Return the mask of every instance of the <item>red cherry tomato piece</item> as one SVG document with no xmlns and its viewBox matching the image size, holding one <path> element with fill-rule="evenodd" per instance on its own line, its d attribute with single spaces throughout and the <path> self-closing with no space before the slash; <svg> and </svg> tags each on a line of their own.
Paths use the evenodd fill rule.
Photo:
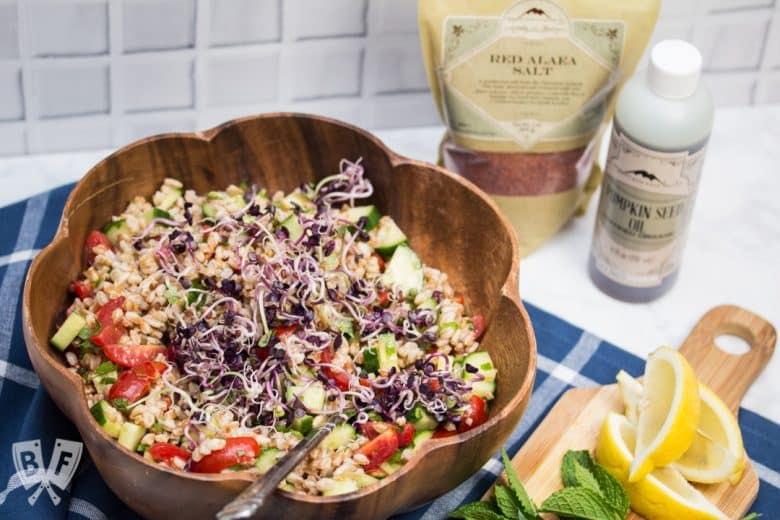
<svg viewBox="0 0 780 520">
<path fill-rule="evenodd" d="M 442 427 L 439 427 L 434 433 L 432 437 L 434 439 L 451 437 L 452 436 L 457 435 L 458 432 L 454 430 L 447 430 Z"/>
<path fill-rule="evenodd" d="M 116 309 L 121 309 L 125 299 L 124 297 L 119 297 L 110 300 L 98 310 L 96 315 L 99 322 L 104 326 L 111 324 L 117 323 L 113 316 Z"/>
<path fill-rule="evenodd" d="M 453 298 L 454 301 L 462 305 L 464 304 L 464 296 L 461 294 L 456 294 Z"/>
<path fill-rule="evenodd" d="M 92 286 L 86 281 L 73 281 L 72 286 L 73 290 L 77 297 L 83 300 L 92 296 Z"/>
<path fill-rule="evenodd" d="M 389 291 L 385 290 L 378 290 L 377 293 L 377 300 L 376 302 L 378 306 L 383 307 L 387 306 L 389 302 Z"/>
<path fill-rule="evenodd" d="M 280 341 L 284 341 L 297 330 L 297 325 L 289 325 L 291 326 L 286 326 L 275 328 L 274 335 L 279 338 Z"/>
<path fill-rule="evenodd" d="M 477 340 L 482 336 L 485 331 L 486 327 L 486 323 L 485 319 L 483 315 L 474 315 L 471 319 L 474 329 L 473 328 L 475 336 L 474 339 Z"/>
<path fill-rule="evenodd" d="M 427 384 L 430 390 L 434 392 L 439 391 L 441 388 L 441 384 L 439 380 L 435 378 L 432 378 L 427 380 Z"/>
<path fill-rule="evenodd" d="M 117 379 L 117 381 L 112 385 L 108 395 L 109 400 L 118 399 L 125 399 L 132 403 L 144 396 L 150 391 L 153 382 L 156 381 L 167 368 L 164 363 L 148 361 L 128 370 L 122 372 Z"/>
<path fill-rule="evenodd" d="M 260 453 L 260 448 L 254 437 L 235 437 L 226 439 L 226 443 L 224 448 L 205 456 L 199 461 L 192 461 L 190 467 L 190 471 L 200 473 L 218 473 L 235 465 L 240 465 L 245 466 L 254 464 L 256 458 Z"/>
<path fill-rule="evenodd" d="M 148 452 L 154 460 L 168 463 L 177 457 L 181 459 L 185 462 L 190 459 L 191 454 L 187 451 L 175 445 L 169 443 L 157 442 L 148 449 Z"/>
<path fill-rule="evenodd" d="M 398 443 L 400 448 L 406 447 L 411 444 L 414 438 L 415 430 L 414 426 L 410 423 L 406 423 L 397 433 L 398 437 Z"/>
<path fill-rule="evenodd" d="M 379 421 L 368 421 L 362 424 L 361 427 L 362 433 L 371 440 L 375 438 L 386 431 L 390 430 L 391 424 Z"/>
<path fill-rule="evenodd" d="M 486 421 L 488 416 L 487 414 L 485 400 L 478 396 L 472 396 L 468 406 L 461 417 L 461 420 L 458 426 L 458 432 L 462 433 L 474 428 L 482 424 Z"/>
<path fill-rule="evenodd" d="M 118 365 L 131 368 L 145 362 L 150 361 L 156 358 L 158 354 L 166 352 L 166 348 L 162 345 L 127 345 L 114 343 L 112 344 L 103 345 L 103 350 L 107 357 L 113 362 Z"/>
<path fill-rule="evenodd" d="M 144 396 L 150 391 L 151 385 L 148 379 L 141 377 L 129 370 L 121 373 L 114 384 L 111 387 L 108 395 L 109 401 L 116 399 L 125 399 L 129 402 L 132 403 Z"/>
<path fill-rule="evenodd" d="M 110 240 L 101 231 L 93 230 L 88 235 L 85 241 L 85 257 L 88 264 L 92 264 L 97 256 L 93 249 L 98 246 L 102 246 L 109 250 L 113 250 L 113 246 Z"/>
<path fill-rule="evenodd" d="M 116 344 L 125 333 L 126 329 L 122 325 L 116 324 L 109 324 L 102 327 L 98 333 L 91 336 L 90 339 L 94 344 L 104 348 L 112 344 Z"/>
<path fill-rule="evenodd" d="M 389 429 L 366 443 L 357 450 L 357 453 L 366 457 L 369 461 L 368 465 L 363 466 L 364 471 L 368 472 L 377 468 L 384 462 L 392 456 L 399 446 L 398 435 L 394 429 Z"/>
</svg>

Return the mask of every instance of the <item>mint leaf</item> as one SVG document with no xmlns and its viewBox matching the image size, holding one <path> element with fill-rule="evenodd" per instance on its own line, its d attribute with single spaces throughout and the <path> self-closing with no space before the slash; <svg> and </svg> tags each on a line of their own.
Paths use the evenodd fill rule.
<svg viewBox="0 0 780 520">
<path fill-rule="evenodd" d="M 598 483 L 599 490 L 608 505 L 614 509 L 622 519 L 628 515 L 630 504 L 629 497 L 620 482 L 603 467 L 596 463 L 592 469 L 593 475 Z"/>
<path fill-rule="evenodd" d="M 568 450 L 563 458 L 561 466 L 561 476 L 563 484 L 567 487 L 580 485 L 575 474 L 577 464 L 590 472 L 594 464 L 590 454 L 587 450 L 578 450 L 580 451 Z"/>
<path fill-rule="evenodd" d="M 742 520 L 754 520 L 758 518 L 764 516 L 761 514 L 753 512 L 745 516 Z"/>
<path fill-rule="evenodd" d="M 519 502 L 512 491 L 508 487 L 496 484 L 494 492 L 495 504 L 502 515 L 508 518 L 518 518 L 518 509 L 521 509 Z"/>
<path fill-rule="evenodd" d="M 449 514 L 449 518 L 459 518 L 467 520 L 504 520 L 504 518 L 497 512 L 492 504 L 487 502 L 472 502 L 474 503 L 465 504 Z"/>
<path fill-rule="evenodd" d="M 597 493 L 602 494 L 599 483 L 594 475 L 593 470 L 584 468 L 578 461 L 574 463 L 573 475 L 576 482 L 575 482 L 574 486 L 579 486 L 587 488 Z"/>
<path fill-rule="evenodd" d="M 502 448 L 502 459 L 505 469 L 507 479 L 520 505 L 520 510 L 528 517 L 535 518 L 538 514 L 537 509 L 534 503 L 528 495 L 511 463 L 505 449 Z"/>
<path fill-rule="evenodd" d="M 587 488 L 578 486 L 571 486 L 560 490 L 554 493 L 543 502 L 539 511 L 553 513 L 560 516 L 573 517 L 585 520 L 616 520 L 618 515 L 597 492 Z"/>
</svg>

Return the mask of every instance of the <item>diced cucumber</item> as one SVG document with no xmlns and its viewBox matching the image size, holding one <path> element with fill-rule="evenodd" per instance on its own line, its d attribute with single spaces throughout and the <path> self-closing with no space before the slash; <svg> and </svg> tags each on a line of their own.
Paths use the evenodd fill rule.
<svg viewBox="0 0 780 520">
<path fill-rule="evenodd" d="M 434 430 L 425 430 L 416 432 L 413 441 L 412 446 L 412 450 L 415 451 L 419 450 L 423 444 L 432 438 L 435 432 Z"/>
<path fill-rule="evenodd" d="M 379 370 L 387 372 L 393 368 L 398 368 L 398 363 L 397 348 L 394 334 L 390 333 L 387 333 L 379 335 L 376 347 L 378 359 Z"/>
<path fill-rule="evenodd" d="M 357 491 L 359 487 L 356 481 L 351 479 L 334 479 L 330 481 L 330 485 L 325 488 L 322 492 L 323 496 L 332 496 L 345 494 Z"/>
<path fill-rule="evenodd" d="M 136 449 L 141 440 L 146 433 L 146 429 L 134 423 L 128 421 L 122 424 L 118 437 L 119 444 L 132 451 Z"/>
<path fill-rule="evenodd" d="M 207 194 L 207 198 L 213 200 L 225 199 L 227 196 L 224 192 L 216 191 L 211 191 Z"/>
<path fill-rule="evenodd" d="M 356 473 L 358 472 L 349 474 L 351 479 L 355 480 L 359 488 L 363 488 L 374 484 L 380 481 L 379 480 L 371 476 L 364 473 Z"/>
<path fill-rule="evenodd" d="M 471 387 L 471 393 L 487 400 L 493 399 L 495 394 L 495 382 L 487 381 L 472 381 L 468 383 Z"/>
<path fill-rule="evenodd" d="M 331 254 L 323 259 L 324 267 L 328 270 L 335 270 L 338 266 L 340 261 L 337 255 Z"/>
<path fill-rule="evenodd" d="M 111 437 L 116 438 L 119 436 L 124 421 L 121 414 L 105 400 L 101 400 L 90 409 L 92 415 L 104 431 Z"/>
<path fill-rule="evenodd" d="M 463 374 L 463 378 L 466 382 L 472 379 L 478 374 L 481 374 L 484 378 L 485 381 L 491 382 L 495 381 L 497 371 L 488 352 L 486 351 L 478 351 L 467 355 L 464 359 L 464 365 L 467 364 L 477 369 L 476 373 L 469 372 L 468 370 L 464 370 Z"/>
<path fill-rule="evenodd" d="M 420 259 L 414 251 L 406 245 L 400 245 L 396 249 L 387 265 L 382 279 L 385 286 L 402 291 L 405 295 L 411 295 L 416 294 L 422 290 L 424 285 L 423 267 Z"/>
<path fill-rule="evenodd" d="M 307 213 L 316 210 L 316 204 L 302 193 L 297 191 L 287 195 L 280 205 L 284 205 L 284 209 L 292 210 L 297 205 L 302 211 Z"/>
<path fill-rule="evenodd" d="M 204 217 L 208 218 L 212 218 L 216 216 L 217 214 L 217 209 L 214 205 L 209 203 L 205 203 L 202 207 L 202 210 Z"/>
<path fill-rule="evenodd" d="M 124 219 L 118 219 L 108 223 L 103 228 L 103 232 L 106 236 L 111 242 L 116 243 L 120 233 L 126 233 L 127 227 Z"/>
<path fill-rule="evenodd" d="M 167 210 L 173 207 L 182 195 L 182 191 L 179 189 L 173 189 L 165 195 L 159 207 L 163 210 Z"/>
<path fill-rule="evenodd" d="M 332 432 L 322 441 L 322 446 L 327 449 L 337 449 L 349 444 L 356 439 L 356 433 L 354 428 L 348 424 L 341 424 L 336 426 Z"/>
<path fill-rule="evenodd" d="M 369 231 L 373 229 L 378 225 L 382 215 L 374 205 L 370 205 L 366 206 L 359 206 L 347 209 L 345 213 L 345 218 L 356 225 L 360 218 L 366 217 L 366 223 L 364 229 L 365 231 Z"/>
<path fill-rule="evenodd" d="M 434 417 L 421 405 L 418 404 L 408 412 L 406 416 L 407 420 L 411 422 L 417 432 L 428 430 L 434 430 L 437 428 L 438 424 Z"/>
<path fill-rule="evenodd" d="M 340 321 L 337 328 L 343 334 L 349 338 L 355 337 L 355 333 L 354 324 L 351 319 L 345 319 Z"/>
<path fill-rule="evenodd" d="M 437 371 L 452 370 L 455 360 L 454 356 L 448 355 L 446 359 L 441 356 L 437 356 L 430 361 L 436 368 Z"/>
<path fill-rule="evenodd" d="M 445 328 L 449 328 L 453 330 L 453 332 L 457 331 L 460 327 L 459 328 L 459 323 L 455 322 L 447 322 L 440 324 L 438 327 L 440 331 Z"/>
<path fill-rule="evenodd" d="M 86 327 L 86 320 L 79 312 L 73 312 L 68 316 L 52 338 L 50 340 L 53 345 L 60 350 L 65 350 L 73 341 L 78 335 L 82 328 Z"/>
<path fill-rule="evenodd" d="M 262 473 L 266 473 L 275 465 L 277 461 L 285 455 L 286 453 L 275 448 L 265 448 L 255 462 L 255 467 Z"/>
<path fill-rule="evenodd" d="M 419 309 L 436 309 L 438 305 L 436 301 L 433 297 L 430 297 L 425 300 L 419 305 L 416 307 Z"/>
<path fill-rule="evenodd" d="M 401 469 L 403 464 L 390 462 L 391 461 L 387 461 L 380 464 L 380 468 L 384 471 L 386 475 L 390 475 Z"/>
<path fill-rule="evenodd" d="M 112 384 L 117 380 L 118 376 L 118 371 L 112 371 L 104 374 L 93 374 L 91 377 L 94 386 L 99 393 L 104 394 L 107 385 Z"/>
<path fill-rule="evenodd" d="M 299 221 L 297 216 L 293 214 L 288 217 L 282 222 L 281 226 L 285 228 L 288 232 L 289 238 L 292 241 L 297 241 L 301 237 L 303 233 L 303 229 Z"/>
<path fill-rule="evenodd" d="M 303 404 L 308 410 L 315 411 L 319 411 L 323 410 L 326 398 L 326 393 L 324 387 L 319 383 L 313 383 L 307 387 L 297 386 L 288 386 L 287 389 L 286 396 L 288 401 L 292 401 L 294 397 L 298 397 Z"/>
<path fill-rule="evenodd" d="M 380 219 L 373 244 L 377 252 L 384 257 L 387 258 L 393 255 L 397 247 L 407 242 L 407 237 L 394 221 L 391 217 L 386 216 Z"/>
<path fill-rule="evenodd" d="M 295 418 L 291 424 L 291 428 L 305 435 L 309 433 L 312 429 L 313 425 L 313 417 L 310 415 L 303 415 L 303 416 Z"/>
</svg>

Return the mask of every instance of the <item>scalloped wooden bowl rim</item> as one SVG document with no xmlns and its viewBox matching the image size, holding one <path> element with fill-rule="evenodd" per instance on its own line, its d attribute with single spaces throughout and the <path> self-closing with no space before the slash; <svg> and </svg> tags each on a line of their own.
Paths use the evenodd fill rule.
<svg viewBox="0 0 780 520">
<path fill-rule="evenodd" d="M 100 427 L 90 413 L 81 379 L 68 370 L 49 345 L 40 345 L 35 339 L 28 311 L 30 304 L 30 273 L 34 272 L 43 258 L 52 252 L 59 243 L 69 239 L 68 221 L 70 216 L 81 206 L 73 207 L 75 203 L 74 197 L 93 172 L 105 163 L 119 157 L 127 151 L 151 142 L 173 138 L 186 138 L 210 142 L 225 129 L 243 122 L 261 118 L 304 117 L 347 128 L 367 138 L 387 155 L 392 169 L 405 165 L 419 167 L 434 171 L 462 185 L 475 194 L 498 215 L 511 240 L 512 260 L 510 268 L 499 295 L 508 297 L 524 317 L 529 339 L 528 366 L 524 379 L 516 393 L 497 414 L 492 414 L 485 423 L 467 432 L 426 442 L 401 469 L 377 483 L 347 494 L 328 497 L 308 495 L 280 490 L 276 491 L 292 499 L 316 504 L 339 502 L 363 497 L 400 478 L 411 470 L 420 459 L 441 449 L 458 444 L 463 440 L 478 436 L 498 423 L 513 411 L 530 392 L 534 380 L 536 363 L 536 342 L 531 325 L 519 296 L 518 280 L 519 266 L 519 250 L 517 238 L 512 226 L 491 198 L 469 181 L 441 167 L 422 161 L 406 158 L 392 151 L 374 135 L 353 125 L 330 118 L 308 114 L 288 112 L 278 112 L 233 119 L 205 131 L 178 133 L 167 133 L 141 139 L 118 149 L 92 167 L 76 185 L 69 195 L 63 210 L 63 215 L 53 239 L 35 258 L 31 264 L 24 286 L 23 303 L 25 340 L 43 352 L 43 358 L 55 367 L 62 377 L 67 378 L 79 393 L 82 406 L 78 412 L 85 415 L 94 429 L 117 450 L 144 463 L 150 470 L 166 472 L 179 477 L 208 482 L 243 481 L 248 483 L 255 480 L 255 476 L 247 472 L 239 472 L 228 474 L 200 474 L 175 470 L 149 461 L 139 454 L 122 447 Z M 82 204 L 100 194 L 99 190 L 85 199 Z"/>
</svg>

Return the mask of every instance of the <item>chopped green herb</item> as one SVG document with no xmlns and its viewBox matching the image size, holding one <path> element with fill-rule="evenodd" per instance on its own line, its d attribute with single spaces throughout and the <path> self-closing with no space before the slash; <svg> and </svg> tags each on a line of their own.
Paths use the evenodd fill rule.
<svg viewBox="0 0 780 520">
<path fill-rule="evenodd" d="M 151 429 L 156 433 L 163 433 L 163 429 L 161 425 L 157 422 L 156 422 L 152 425 Z"/>
<path fill-rule="evenodd" d="M 137 446 L 136 451 L 136 452 L 144 454 L 142 453 L 144 453 L 148 450 L 150 446 L 146 444 L 142 443 L 141 443 Z"/>
<path fill-rule="evenodd" d="M 363 369 L 368 373 L 375 373 L 378 371 L 379 367 L 378 353 L 374 347 L 371 347 L 363 351 Z"/>
<path fill-rule="evenodd" d="M 122 411 L 127 412 L 131 403 L 127 399 L 121 398 L 111 399 L 111 404 L 118 410 Z"/>
<path fill-rule="evenodd" d="M 100 364 L 95 370 L 95 374 L 102 375 L 107 374 L 116 370 L 117 366 L 113 363 L 109 361 L 107 361 Z"/>
<path fill-rule="evenodd" d="M 89 338 L 92 334 L 91 329 L 87 327 L 83 327 L 80 331 L 79 330 L 78 337 L 83 340 L 88 340 Z"/>
<path fill-rule="evenodd" d="M 100 380 L 100 383 L 105 385 L 110 384 L 112 384 L 116 382 L 116 378 L 112 377 L 105 377 Z"/>
</svg>

